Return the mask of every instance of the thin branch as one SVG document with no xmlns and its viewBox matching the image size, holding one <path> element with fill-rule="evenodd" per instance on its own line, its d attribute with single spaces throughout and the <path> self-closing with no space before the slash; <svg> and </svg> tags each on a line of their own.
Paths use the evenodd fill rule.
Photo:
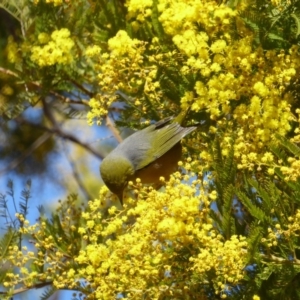
<svg viewBox="0 0 300 300">
<path fill-rule="evenodd" d="M 102 159 L 104 158 L 104 155 L 98 152 L 92 148 L 87 143 L 83 142 L 76 137 L 68 133 L 63 132 L 60 128 L 56 129 L 49 129 L 45 127 L 45 129 L 56 134 L 62 138 L 73 142 L 81 146 L 96 156 L 97 158 Z"/>
<path fill-rule="evenodd" d="M 259 253 L 259 256 L 265 261 L 272 262 L 280 264 L 287 264 L 300 265 L 300 260 L 295 258 L 293 259 L 292 260 L 279 257 L 276 256 L 271 254 L 267 255 L 262 253 Z M 243 251 L 245 254 L 248 253 L 247 250 L 244 249 Z"/>
<path fill-rule="evenodd" d="M 0 72 L 4 73 L 4 74 L 12 76 L 18 78 L 20 78 L 17 74 L 10 70 L 2 68 L 1 66 L 0 68 Z"/>
<path fill-rule="evenodd" d="M 81 104 L 87 106 L 89 106 L 89 101 L 85 100 L 74 100 L 70 98 L 66 97 L 63 96 L 53 91 L 50 91 L 50 93 L 61 100 L 66 103 L 75 104 Z"/>
<path fill-rule="evenodd" d="M 40 129 L 56 135 L 62 138 L 70 141 L 81 146 L 82 147 L 97 157 L 97 158 L 102 159 L 105 155 L 94 150 L 89 144 L 84 142 L 80 140 L 75 136 L 71 134 L 65 132 L 60 128 L 58 127 L 54 129 L 55 128 L 50 128 L 40 124 L 32 123 L 26 120 L 19 118 L 15 120 L 20 124 L 25 124 L 32 127 L 38 128 Z"/>
<path fill-rule="evenodd" d="M 65 150 L 65 145 L 63 145 L 64 151 L 71 166 L 73 175 L 79 187 L 83 193 L 87 201 L 93 198 L 88 192 L 83 183 L 78 172 L 75 164 L 73 160 L 67 153 L 66 148 Z"/>
<path fill-rule="evenodd" d="M 93 93 L 89 91 L 81 85 L 74 80 L 75 79 L 69 78 L 68 80 L 72 83 L 79 89 L 84 92 L 84 93 L 90 97 L 93 97 L 94 95 Z"/>
<path fill-rule="evenodd" d="M 264 260 L 280 264 L 287 264 L 300 265 L 300 260 L 295 258 L 291 260 L 283 258 L 278 257 L 274 255 L 268 255 L 260 254 L 260 255 L 263 259 Z"/>
<path fill-rule="evenodd" d="M 53 281 L 49 281 L 51 282 L 38 283 L 29 287 L 22 287 L 14 290 L 12 294 L 12 295 L 16 295 L 30 290 L 34 288 L 35 289 L 41 288 L 46 286 L 54 284 L 53 283 Z M 0 291 L 0 295 L 6 295 L 9 293 L 5 292 Z"/>
<path fill-rule="evenodd" d="M 119 143 L 123 142 L 122 141 L 122 138 L 119 133 L 115 126 L 114 122 L 109 117 L 108 115 L 106 118 L 106 125 L 111 131 L 114 136 Z"/>
<path fill-rule="evenodd" d="M 42 135 L 29 147 L 18 157 L 12 161 L 9 165 L 0 171 L 0 175 L 1 175 L 11 170 L 16 168 L 21 163 L 30 155 L 40 146 L 48 139 L 51 137 L 52 133 L 50 132 L 46 132 Z"/>
<path fill-rule="evenodd" d="M 43 106 L 43 109 L 45 116 L 50 122 L 56 131 L 57 130 L 60 128 L 60 127 L 58 123 L 56 121 L 49 107 L 49 106 L 44 97 L 41 97 Z"/>
<path fill-rule="evenodd" d="M 53 95 L 65 103 L 77 104 L 81 104 L 87 106 L 89 106 L 89 101 L 85 100 L 74 100 L 70 98 L 62 96 L 62 95 L 54 91 L 51 91 L 50 89 L 49 93 Z M 12 76 L 21 80 L 21 79 L 18 74 L 10 70 L 0 67 L 0 72 L 4 73 L 4 74 Z M 41 84 L 37 82 L 31 82 L 26 84 L 30 84 L 40 89 L 41 88 L 42 88 Z"/>
</svg>

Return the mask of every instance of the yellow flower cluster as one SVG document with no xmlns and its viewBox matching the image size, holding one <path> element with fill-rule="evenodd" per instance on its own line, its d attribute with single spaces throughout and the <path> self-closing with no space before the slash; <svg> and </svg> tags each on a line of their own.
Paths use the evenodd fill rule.
<svg viewBox="0 0 300 300">
<path fill-rule="evenodd" d="M 63 4 L 65 2 L 62 0 L 43 0 L 41 1 L 45 1 L 47 3 L 52 3 L 55 5 L 53 6 L 58 6 Z M 41 0 L 35 0 L 34 0 L 34 4 L 38 4 Z"/>
<path fill-rule="evenodd" d="M 10 254 L 7 259 L 11 264 L 20 270 L 19 274 L 14 272 L 9 272 L 6 274 L 6 278 L 3 284 L 6 288 L 11 288 L 18 285 L 21 281 L 25 286 L 30 286 L 38 280 L 41 279 L 41 275 L 37 272 L 33 270 L 29 270 L 31 269 L 25 266 L 37 260 L 33 251 L 29 251 L 26 246 L 23 246 L 21 250 L 18 249 L 18 246 L 10 246 L 9 249 Z M 36 226 L 32 226 L 30 230 L 34 230 Z"/>
<path fill-rule="evenodd" d="M 5 51 L 7 56 L 8 61 L 11 63 L 19 63 L 21 60 L 21 56 L 19 51 L 18 50 L 18 44 L 14 41 L 12 36 L 11 35 L 8 39 L 7 44 Z"/>
<path fill-rule="evenodd" d="M 258 153 L 263 156 L 263 146 L 273 140 L 275 133 L 284 134 L 290 130 L 289 122 L 292 117 L 290 110 L 290 105 L 291 95 L 286 93 L 283 100 L 281 92 L 284 88 L 283 81 L 286 84 L 290 82 L 292 77 L 296 75 L 296 71 L 295 67 L 299 68 L 299 63 L 297 63 L 297 56 L 283 55 L 274 56 L 274 53 L 269 52 L 265 53 L 259 49 L 251 53 L 250 42 L 249 38 L 237 42 L 233 42 L 223 54 L 226 59 L 222 63 L 222 71 L 210 77 L 206 84 L 200 83 L 196 84 L 195 89 L 200 98 L 195 98 L 191 108 L 196 109 L 207 108 L 211 113 L 211 118 L 216 119 L 223 114 L 227 114 L 232 113 L 235 121 L 235 128 L 238 128 L 238 137 L 235 143 L 235 154 L 237 158 L 244 157 L 241 167 L 247 168 L 250 161 L 245 160 L 245 156 L 247 157 L 251 152 Z M 254 74 L 251 70 L 264 64 L 268 64 L 269 68 L 262 69 Z M 232 100 L 237 103 L 236 109 L 232 111 Z M 248 106 L 243 99 L 249 99 Z M 238 104 L 239 100 L 243 100 L 242 104 Z M 216 60 L 220 61 L 219 55 Z M 287 67 L 287 62 L 291 63 Z M 276 66 L 280 66 L 277 71 Z M 225 142 L 222 146 L 226 147 Z M 272 55 L 272 59 L 268 58 Z"/>
<path fill-rule="evenodd" d="M 213 1 L 181 0 L 175 2 L 170 0 L 160 0 L 158 3 L 159 19 L 166 33 L 170 36 L 176 49 L 169 52 L 163 50 L 158 39 L 154 38 L 147 43 L 129 37 L 125 31 L 120 31 L 108 41 L 109 52 L 102 53 L 98 58 L 95 67 L 99 72 L 98 77 L 102 93 L 98 95 L 90 102 L 91 110 L 88 115 L 88 121 L 91 125 L 95 119 L 99 120 L 106 114 L 111 103 L 116 100 L 115 93 L 119 89 L 130 95 L 143 91 L 143 95 L 131 103 L 137 107 L 136 114 L 146 114 L 150 103 L 158 112 L 170 104 L 163 100 L 163 90 L 160 83 L 156 77 L 161 67 L 173 65 L 178 69 L 178 76 L 184 77 L 193 74 L 200 75 L 202 79 L 196 82 L 191 90 L 187 91 L 181 99 L 181 108 L 186 110 L 189 106 L 194 112 L 205 110 L 210 114 L 210 118 L 216 121 L 216 126 L 209 127 L 212 134 L 219 130 L 224 132 L 221 142 L 222 154 L 227 156 L 233 146 L 239 169 L 260 169 L 262 165 L 266 165 L 270 174 L 274 173 L 274 162 L 264 160 L 267 145 L 274 141 L 276 134 L 284 135 L 291 130 L 290 122 L 293 117 L 291 110 L 292 94 L 285 90 L 298 75 L 300 70 L 300 63 L 297 46 L 293 46 L 288 53 L 273 50 L 265 51 L 261 47 L 253 48 L 253 36 L 235 10 L 225 5 Z M 152 0 L 140 1 L 128 0 L 129 18 L 147 15 L 146 11 L 152 7 Z M 197 140 L 194 144 L 201 148 L 201 161 L 207 166 L 212 159 Z M 236 29 L 241 38 L 237 40 L 231 26 L 233 22 L 237 25 Z M 233 143 L 227 141 L 234 134 L 236 138 Z M 176 111 L 179 107 L 173 107 Z"/>
<path fill-rule="evenodd" d="M 289 220 L 289 224 L 288 224 L 286 229 L 282 231 L 286 238 L 294 238 L 298 236 L 300 232 L 300 210 L 298 209 L 293 216 L 290 216 L 288 222 Z"/>
<path fill-rule="evenodd" d="M 13 89 L 10 85 L 6 84 L 1 88 L 0 93 L 1 94 L 6 96 L 10 96 L 14 94 L 14 90 Z"/>
<path fill-rule="evenodd" d="M 237 12 L 231 9 L 225 4 L 218 5 L 218 3 L 213 1 L 203 1 L 193 0 L 187 1 L 181 0 L 175 2 L 171 0 L 159 0 L 158 9 L 161 14 L 159 18 L 160 21 L 164 27 L 165 31 L 172 36 L 183 33 L 188 30 L 192 30 L 197 31 L 197 24 L 199 23 L 205 27 L 209 35 L 221 30 L 226 31 L 230 22 L 231 18 L 237 14 Z"/>
<path fill-rule="evenodd" d="M 94 98 L 90 98 L 89 102 L 90 110 L 87 114 L 87 121 L 90 126 L 94 124 L 95 119 L 97 119 L 97 125 L 101 125 L 101 117 L 106 115 L 108 111 L 109 106 L 116 100 L 116 95 L 109 95 L 111 94 L 105 95 L 99 94 Z"/>
<path fill-rule="evenodd" d="M 133 58 L 138 54 L 138 58 L 142 60 L 142 57 L 139 55 L 138 50 L 139 46 L 142 44 L 139 40 L 135 39 L 131 39 L 126 31 L 122 30 L 120 30 L 116 35 L 115 37 L 111 38 L 108 42 L 109 49 L 110 49 L 112 53 L 111 54 L 112 58 L 114 56 L 120 57 L 125 55 Z"/>
<path fill-rule="evenodd" d="M 69 197 L 65 202 L 61 203 L 57 210 L 63 217 L 50 221 L 41 219 L 39 224 L 30 225 L 28 220 L 26 220 L 22 214 L 16 214 L 16 216 L 23 224 L 19 233 L 32 236 L 35 242 L 35 253 L 24 247 L 20 251 L 17 245 L 9 248 L 10 253 L 7 259 L 12 266 L 19 269 L 18 273 L 15 268 L 11 273 L 7 273 L 5 279 L 4 286 L 13 290 L 18 284 L 22 284 L 26 286 L 30 287 L 38 282 L 51 281 L 59 288 L 64 288 L 66 283 L 63 279 L 71 274 L 71 264 L 69 259 L 76 248 L 76 242 L 67 244 L 65 243 L 65 239 L 72 239 L 74 232 L 78 227 L 78 223 L 82 212 L 81 208 L 75 206 L 76 197 Z M 58 230 L 62 235 L 59 234 L 55 235 L 53 230 L 48 231 L 50 222 L 54 226 L 59 226 L 60 230 Z M 78 282 L 73 282 L 68 285 L 73 289 L 78 288 Z M 47 272 L 40 271 L 46 266 Z M 62 247 L 59 245 L 67 245 Z"/>
<path fill-rule="evenodd" d="M 281 235 L 282 231 L 280 227 L 280 224 L 276 224 L 274 229 L 273 227 L 273 229 L 269 227 L 268 229 L 268 233 L 267 237 L 263 237 L 261 240 L 261 243 L 268 248 L 275 247 L 278 245 L 278 240 L 283 237 Z"/>
<path fill-rule="evenodd" d="M 169 297 L 180 299 L 184 299 L 209 281 L 213 283 L 217 293 L 225 297 L 228 284 L 233 285 L 238 284 L 244 277 L 243 271 L 247 262 L 244 253 L 247 243 L 243 237 L 233 236 L 227 240 L 217 232 L 210 215 L 211 198 L 215 198 L 216 192 L 207 192 L 209 184 L 177 172 L 166 185 L 164 193 L 145 187 L 138 181 L 132 184 L 139 201 L 127 198 L 124 210 L 120 211 L 113 205 L 108 211 L 108 217 L 103 218 L 103 210 L 108 191 L 106 187 L 100 190 L 99 198 L 89 202 L 88 207 L 80 214 L 80 210 L 75 208 L 75 203 L 69 200 L 58 209 L 65 215 L 52 222 L 59 225 L 61 235 L 50 230 L 46 222 L 41 221 L 40 225 L 29 226 L 28 221 L 22 232 L 35 235 L 36 255 L 26 249 L 19 251 L 15 248 L 11 249 L 10 262 L 20 268 L 20 273 L 9 273 L 6 279 L 6 287 L 12 287 L 21 282 L 30 285 L 37 281 L 51 280 L 57 289 L 67 288 L 87 291 L 87 299 L 113 299 L 121 292 L 131 299 L 140 299 L 145 296 L 150 299 Z M 65 238 L 69 239 L 75 235 L 80 241 L 69 245 L 64 243 Z M 24 266 L 30 260 L 36 267 L 33 272 Z M 47 269 L 42 273 L 35 272 L 42 266 Z M 81 278 L 85 278 L 85 286 L 80 286 Z M 76 250 L 77 245 L 81 246 Z"/>
<path fill-rule="evenodd" d="M 89 57 L 99 56 L 98 55 L 100 54 L 101 50 L 101 48 L 99 46 L 95 45 L 91 46 L 88 46 L 85 52 L 85 55 Z"/>
<path fill-rule="evenodd" d="M 214 233 L 215 239 L 211 245 L 209 245 L 211 241 L 209 241 L 206 234 L 201 237 L 204 238 L 203 243 L 204 247 L 200 250 L 200 252 L 196 258 L 190 258 L 194 263 L 193 269 L 201 276 L 212 270 L 216 272 L 217 280 L 216 278 L 217 285 L 221 291 L 226 290 L 226 284 L 238 284 L 244 277 L 245 258 L 243 258 L 247 245 L 246 238 L 233 235 L 229 240 L 224 243 L 221 236 Z M 217 286 L 215 290 L 218 290 Z"/>
<path fill-rule="evenodd" d="M 98 78 L 101 91 L 90 103 L 91 110 L 88 114 L 88 123 L 92 125 L 96 118 L 100 124 L 102 116 L 106 114 L 108 109 L 112 102 L 116 100 L 115 92 L 121 90 L 128 94 L 134 94 L 142 88 L 148 100 L 153 101 L 161 99 L 161 92 L 159 89 L 160 85 L 155 81 L 157 68 L 154 58 L 145 56 L 146 43 L 135 39 L 131 39 L 125 31 L 120 30 L 116 35 L 108 41 L 109 53 L 105 52 L 99 55 L 95 64 L 95 69 L 99 71 Z M 135 100 L 134 104 L 143 111 L 146 112 L 145 99 Z M 152 60 L 151 64 L 146 64 L 144 60 Z"/>
<path fill-rule="evenodd" d="M 291 216 L 288 218 L 287 223 L 282 228 L 279 223 L 275 224 L 274 228 L 268 228 L 268 233 L 267 237 L 263 238 L 262 238 L 261 242 L 267 247 L 270 248 L 274 246 L 276 247 L 279 243 L 284 241 L 282 240 L 286 240 L 290 241 L 288 245 L 293 245 L 293 244 L 292 240 L 298 237 L 300 233 L 300 211 L 298 208 L 295 213 Z"/>
<path fill-rule="evenodd" d="M 72 49 L 74 46 L 74 42 L 70 36 L 70 32 L 67 28 L 63 28 L 59 30 L 55 30 L 49 37 L 46 33 L 40 33 L 38 37 L 40 44 L 45 44 L 42 46 L 33 46 L 31 52 L 32 52 L 31 56 L 31 60 L 37 64 L 42 67 L 47 66 L 51 66 L 57 64 L 70 64 L 74 58 L 72 54 Z"/>
<path fill-rule="evenodd" d="M 285 180 L 288 181 L 297 181 L 297 180 L 300 176 L 300 161 L 299 157 L 295 158 L 296 157 L 289 157 L 288 160 L 289 166 L 282 166 L 281 165 L 280 170 L 285 177 Z"/>
<path fill-rule="evenodd" d="M 144 1 L 136 0 L 131 0 L 127 1 L 128 12 L 128 16 L 126 16 L 130 19 L 134 17 L 137 20 L 141 22 L 145 21 L 146 18 L 150 16 L 151 16 L 152 10 L 151 10 L 153 2 L 153 0 L 142 0 Z"/>
<path fill-rule="evenodd" d="M 209 215 L 210 197 L 198 180 L 193 181 L 190 185 L 181 183 L 186 178 L 177 172 L 166 186 L 165 192 L 142 189 L 140 183 L 132 184 L 135 188 L 139 202 L 128 199 L 124 211 L 120 212 L 113 206 L 109 211 L 110 219 L 101 219 L 101 210 L 107 189 L 103 188 L 100 193 L 100 198 L 89 202 L 89 211 L 84 212 L 82 216 L 86 225 L 78 229 L 84 240 L 90 241 L 88 245 L 80 251 L 78 256 L 73 259 L 81 266 L 77 272 L 72 269 L 66 273 L 58 287 L 63 284 L 68 285 L 80 278 L 85 278 L 89 286 L 95 289 L 90 299 L 110 299 L 116 297 L 116 293 L 125 293 L 129 299 L 141 299 L 145 294 L 149 298 L 154 299 L 166 296 L 172 296 L 176 298 L 183 298 L 193 289 L 195 284 L 201 285 L 208 280 L 213 280 L 217 293 L 223 293 L 226 289 L 226 283 L 237 284 L 243 277 L 243 270 L 246 264 L 245 257 L 242 253 L 247 244 L 244 238 L 236 236 L 227 241 L 221 236 L 216 233 Z M 195 278 L 195 281 L 186 280 L 182 286 L 174 286 L 174 278 Z M 208 277 L 209 270 L 215 271 L 216 276 L 212 278 Z M 182 251 L 187 258 L 183 260 L 178 256 Z"/>
<path fill-rule="evenodd" d="M 300 176 L 300 159 L 299 155 L 296 154 L 287 158 L 287 163 L 283 166 L 279 166 L 282 173 L 285 177 L 286 182 L 287 181 L 297 181 L 297 180 Z M 294 143 L 295 144 L 295 149 L 297 149 L 297 144 L 298 146 L 299 145 L 300 139 L 300 109 L 296 109 L 296 113 L 297 117 L 294 118 L 294 121 L 296 121 L 298 126 L 294 129 L 294 135 L 291 139 L 290 137 L 290 142 Z"/>
<path fill-rule="evenodd" d="M 235 156 L 239 163 L 239 168 L 247 168 L 251 169 L 263 162 L 265 146 L 275 139 L 275 133 L 284 135 L 291 129 L 290 122 L 293 117 L 290 108 L 293 97 L 291 93 L 285 92 L 286 88 L 299 73 L 300 63 L 297 47 L 293 46 L 288 53 L 272 51 L 264 51 L 260 48 L 252 48 L 253 38 L 249 31 L 245 30 L 244 24 L 235 11 L 231 10 L 228 6 L 206 1 L 178 1 L 160 0 L 158 6 L 161 14 L 159 19 L 162 23 L 166 32 L 171 36 L 178 49 L 186 58 L 181 69 L 182 74 L 200 73 L 203 79 L 195 83 L 194 90 L 186 92 L 180 103 L 185 108 L 189 107 L 196 112 L 205 109 L 213 120 L 218 120 L 217 125 L 220 130 L 225 126 L 227 131 L 226 138 L 232 135 L 234 129 L 238 135 L 234 144 Z M 236 40 L 230 35 L 235 33 L 230 28 L 231 22 L 236 22 L 238 32 L 243 38 Z M 224 155 L 228 154 L 232 145 L 223 140 L 222 145 L 222 151 Z M 234 119 L 229 122 L 222 119 L 223 115 L 230 116 Z M 198 30 L 200 22 L 202 31 Z M 212 132 L 216 129 L 211 127 Z M 218 38 L 215 37 L 218 32 Z"/>
<path fill-rule="evenodd" d="M 277 6 L 278 12 L 278 13 L 284 10 L 285 9 L 286 9 L 293 4 L 292 1 L 288 0 L 289 1 L 277 0 L 272 0 L 270 1 L 276 8 Z"/>
</svg>

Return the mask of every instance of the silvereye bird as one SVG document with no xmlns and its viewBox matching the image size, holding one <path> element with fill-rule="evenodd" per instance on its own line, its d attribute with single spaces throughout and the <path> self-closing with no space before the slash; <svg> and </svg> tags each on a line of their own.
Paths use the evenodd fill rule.
<svg viewBox="0 0 300 300">
<path fill-rule="evenodd" d="M 177 170 L 178 166 L 178 161 L 181 159 L 182 153 L 181 139 L 196 129 L 196 127 L 183 127 L 176 121 L 181 122 L 180 115 L 174 120 L 171 116 L 134 133 L 125 139 L 112 151 L 104 158 L 100 166 L 100 172 L 103 180 L 111 192 L 117 195 L 123 206 L 123 192 L 129 181 L 133 181 L 139 177 L 143 183 L 159 185 L 161 176 L 168 180 L 171 174 Z"/>
</svg>

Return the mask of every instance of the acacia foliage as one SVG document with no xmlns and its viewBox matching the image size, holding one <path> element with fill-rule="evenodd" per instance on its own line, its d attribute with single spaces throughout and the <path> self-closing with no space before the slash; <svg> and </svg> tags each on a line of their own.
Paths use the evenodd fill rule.
<svg viewBox="0 0 300 300">
<path fill-rule="evenodd" d="M 163 191 L 155 191 L 136 182 L 131 185 L 136 197 L 128 198 L 124 209 L 120 210 L 114 201 L 106 214 L 103 208 L 107 198 L 112 198 L 105 187 L 100 190 L 98 198 L 81 207 L 76 206 L 76 196 L 70 196 L 48 220 L 44 215 L 36 225 L 26 222 L 26 206 L 17 214 L 19 235 L 15 237 L 10 230 L 2 241 L 3 258 L 19 268 L 19 273 L 9 268 L 1 275 L 3 286 L 13 293 L 16 285 L 21 283 L 29 287 L 49 283 L 56 289 L 68 288 L 83 292 L 89 299 L 111 299 L 120 294 L 129 299 L 210 299 L 228 298 L 237 299 L 294 299 L 299 297 L 299 184 L 299 110 L 298 106 L 300 61 L 299 56 L 299 1 L 254 1 L 242 2 L 146 0 L 134 1 L 37 1 L 6 2 L 2 4 L 20 23 L 19 38 L 9 37 L 6 49 L 8 62 L 4 78 L 7 87 L 1 90 L 4 104 L 1 113 L 7 118 L 13 118 L 28 105 L 34 105 L 48 94 L 68 103 L 62 92 L 80 91 L 78 101 L 89 106 L 88 123 L 101 122 L 120 98 L 127 104 L 120 114 L 118 125 L 147 124 L 151 120 L 177 114 L 183 109 L 190 109 L 187 124 L 200 123 L 199 130 L 185 140 L 185 156 L 182 164 L 183 174 L 175 173 Z M 37 252 L 37 257 L 18 243 L 20 234 L 31 235 Z M 9 99 L 18 83 L 13 103 Z"/>
</svg>

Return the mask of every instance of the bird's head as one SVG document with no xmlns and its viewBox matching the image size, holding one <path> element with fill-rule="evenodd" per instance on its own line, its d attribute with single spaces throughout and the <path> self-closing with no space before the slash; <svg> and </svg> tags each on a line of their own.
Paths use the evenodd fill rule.
<svg viewBox="0 0 300 300">
<path fill-rule="evenodd" d="M 129 179 L 134 173 L 134 168 L 132 164 L 126 157 L 114 155 L 108 155 L 102 162 L 100 166 L 100 171 L 102 179 L 109 189 L 109 190 L 115 194 L 119 197 L 121 202 L 123 197 L 123 192 L 128 183 Z"/>
</svg>

